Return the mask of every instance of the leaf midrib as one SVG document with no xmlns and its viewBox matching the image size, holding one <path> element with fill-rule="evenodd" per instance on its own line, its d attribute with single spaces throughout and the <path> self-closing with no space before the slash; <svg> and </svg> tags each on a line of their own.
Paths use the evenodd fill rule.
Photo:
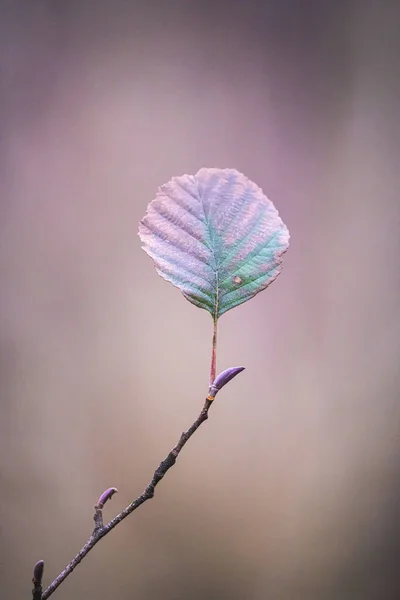
<svg viewBox="0 0 400 600">
<path fill-rule="evenodd" d="M 215 322 L 219 317 L 218 313 L 219 301 L 219 292 L 220 294 L 218 272 L 219 267 L 217 263 L 215 251 L 215 237 L 212 235 L 209 221 L 206 214 L 202 194 L 201 196 L 198 189 L 198 191 L 201 205 L 204 217 L 205 230 L 207 234 L 209 244 L 205 243 L 206 246 L 210 251 L 212 255 L 212 261 L 214 266 L 212 269 L 214 273 L 215 281 L 215 297 L 214 310 L 212 316 Z"/>
</svg>

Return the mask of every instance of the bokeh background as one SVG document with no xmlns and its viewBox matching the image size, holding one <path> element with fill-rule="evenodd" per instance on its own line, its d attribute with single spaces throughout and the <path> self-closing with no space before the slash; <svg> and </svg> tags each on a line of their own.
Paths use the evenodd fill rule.
<svg viewBox="0 0 400 600">
<path fill-rule="evenodd" d="M 218 368 L 244 363 L 248 369 L 220 394 L 207 423 L 196 433 L 154 497 L 101 542 L 59 589 L 53 598 L 191 600 L 389 600 L 399 598 L 400 502 L 400 251 L 399 10 L 394 2 L 366 0 L 231 2 L 2 1 L 0 11 L 0 404 L 0 476 L 0 595 L 12 600 L 30 597 L 32 567 L 43 557 L 47 585 L 90 537 L 94 502 L 105 488 L 116 485 L 120 492 L 104 510 L 108 519 L 141 493 L 156 466 L 197 415 L 207 391 L 212 320 L 156 275 L 151 261 L 141 249 L 136 227 L 158 186 L 174 175 L 193 173 L 203 166 L 236 167 L 259 184 L 276 204 L 292 235 L 283 273 L 269 290 L 221 318 Z"/>
</svg>

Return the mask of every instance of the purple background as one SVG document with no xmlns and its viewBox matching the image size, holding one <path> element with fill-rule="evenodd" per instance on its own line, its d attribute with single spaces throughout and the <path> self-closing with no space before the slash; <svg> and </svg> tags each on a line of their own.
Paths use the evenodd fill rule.
<svg viewBox="0 0 400 600">
<path fill-rule="evenodd" d="M 220 392 L 209 418 L 183 451 L 176 466 L 160 484 L 155 497 L 100 543 L 55 594 L 56 599 L 177 600 L 394 600 L 399 598 L 400 324 L 399 11 L 394 2 L 329 1 L 135 3 L 121 2 L 2 2 L 0 10 L 0 316 L 1 596 L 14 600 L 30 597 L 32 565 L 45 559 L 45 584 L 50 582 L 88 539 L 92 526 L 92 508 L 100 493 L 112 485 L 120 490 L 104 511 L 110 518 L 143 491 L 155 467 L 197 415 L 207 390 L 212 326 L 209 314 L 194 307 L 156 274 L 151 261 L 141 249 L 136 227 L 158 186 L 177 174 L 194 173 L 203 166 L 235 167 L 259 184 L 276 205 L 292 236 L 282 275 L 270 289 L 220 319 L 218 370 L 242 363 L 247 370 Z"/>
</svg>

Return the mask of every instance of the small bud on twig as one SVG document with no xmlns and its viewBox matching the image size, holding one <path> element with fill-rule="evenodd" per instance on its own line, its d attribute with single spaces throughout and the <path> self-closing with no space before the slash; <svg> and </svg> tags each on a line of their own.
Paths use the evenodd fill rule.
<svg viewBox="0 0 400 600">
<path fill-rule="evenodd" d="M 238 374 L 243 371 L 246 367 L 233 367 L 225 370 L 219 374 L 211 385 L 209 389 L 209 395 L 207 399 L 211 401 L 215 398 L 216 394 L 230 381 Z"/>
<path fill-rule="evenodd" d="M 34 566 L 32 582 L 34 584 L 34 588 L 32 590 L 32 596 L 33 600 L 41 600 L 42 596 L 42 581 L 44 569 L 44 561 L 40 560 Z"/>
<path fill-rule="evenodd" d="M 104 492 L 103 492 L 99 499 L 97 503 L 96 508 L 100 509 L 104 509 L 103 508 L 107 501 L 111 499 L 114 494 L 118 492 L 117 488 L 113 487 L 110 488 L 109 488 Z"/>
<path fill-rule="evenodd" d="M 36 584 L 41 585 L 44 569 L 44 562 L 45 561 L 41 560 L 35 564 L 33 572 L 33 583 Z"/>
</svg>

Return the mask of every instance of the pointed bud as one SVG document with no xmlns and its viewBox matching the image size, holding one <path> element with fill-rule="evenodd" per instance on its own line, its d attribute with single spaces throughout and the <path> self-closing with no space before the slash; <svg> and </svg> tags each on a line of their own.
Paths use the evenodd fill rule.
<svg viewBox="0 0 400 600">
<path fill-rule="evenodd" d="M 245 367 L 233 367 L 225 370 L 219 374 L 211 385 L 209 389 L 209 393 L 208 400 L 212 401 L 215 397 L 218 392 L 230 381 L 237 375 L 245 369 Z"/>
<path fill-rule="evenodd" d="M 32 580 L 36 587 L 37 586 L 41 586 L 43 576 L 44 568 L 44 562 L 45 561 L 41 560 L 35 564 L 33 572 L 33 580 Z"/>
<path fill-rule="evenodd" d="M 96 508 L 102 509 L 108 500 L 110 500 L 114 494 L 118 492 L 117 488 L 113 487 L 111 487 L 106 490 L 100 497 L 96 506 Z"/>
</svg>

